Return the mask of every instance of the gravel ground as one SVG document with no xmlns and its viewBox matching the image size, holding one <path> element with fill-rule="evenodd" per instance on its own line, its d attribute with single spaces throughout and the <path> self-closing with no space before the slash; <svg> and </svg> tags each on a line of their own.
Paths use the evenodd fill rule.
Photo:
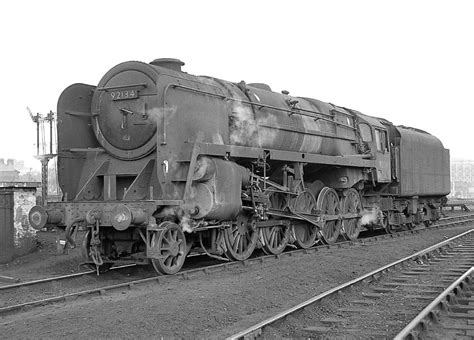
<svg viewBox="0 0 474 340">
<path fill-rule="evenodd" d="M 286 257 L 244 267 L 237 267 L 207 276 L 203 274 L 187 280 L 140 287 L 130 291 L 111 293 L 103 297 L 80 299 L 64 303 L 36 308 L 21 314 L 2 317 L 0 321 L 2 338 L 61 338 L 65 336 L 72 338 L 147 338 L 167 337 L 190 338 L 222 338 L 233 334 L 326 290 L 450 237 L 470 229 L 473 226 L 462 226 L 449 229 L 431 230 L 420 234 L 342 248 L 327 249 L 311 254 Z M 34 271 L 38 276 L 38 271 L 31 268 L 36 265 L 41 267 L 42 277 L 61 270 L 76 270 L 78 259 L 72 253 L 64 257 L 52 255 L 46 246 L 44 252 L 50 254 L 41 258 L 33 255 L 29 262 L 23 258 L 8 266 L 0 266 L 0 275 L 11 274 L 23 278 L 29 267 L 31 276 Z"/>
</svg>

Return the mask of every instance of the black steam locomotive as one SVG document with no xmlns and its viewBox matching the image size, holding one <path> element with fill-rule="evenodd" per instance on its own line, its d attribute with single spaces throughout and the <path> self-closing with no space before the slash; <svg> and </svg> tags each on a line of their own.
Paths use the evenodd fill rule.
<svg viewBox="0 0 474 340">
<path fill-rule="evenodd" d="M 309 98 L 293 97 L 286 91 L 275 93 L 265 83 L 234 83 L 210 77 L 189 75 L 181 70 L 182 62 L 176 59 L 158 59 L 148 64 L 134 61 L 122 63 L 108 71 L 97 86 L 74 84 L 65 89 L 58 101 L 58 175 L 64 199 L 33 208 L 29 215 L 30 223 L 37 228 L 50 224 L 65 228 L 66 238 L 74 245 L 72 232 L 78 225 L 88 228 L 82 244 L 83 254 L 90 263 L 104 270 L 114 263 L 152 263 L 158 272 L 166 274 L 178 273 L 190 251 L 204 252 L 212 257 L 245 260 L 258 247 L 270 254 L 279 254 L 290 244 L 306 249 L 318 242 L 334 243 L 340 235 L 354 241 L 363 228 L 384 228 L 390 233 L 422 223 L 428 224 L 439 218 L 439 206 L 450 190 L 449 173 L 449 152 L 436 137 L 417 129 L 395 125 L 384 119 L 368 116 L 353 110 Z"/>
</svg>

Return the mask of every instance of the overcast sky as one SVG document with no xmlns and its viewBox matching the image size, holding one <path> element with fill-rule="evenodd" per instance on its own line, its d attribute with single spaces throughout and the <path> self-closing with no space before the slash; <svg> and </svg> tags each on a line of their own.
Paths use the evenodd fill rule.
<svg viewBox="0 0 474 340">
<path fill-rule="evenodd" d="M 40 165 L 31 156 L 35 154 L 36 131 L 25 107 L 43 114 L 56 110 L 57 100 L 62 90 L 73 83 L 97 84 L 103 75 L 116 64 L 130 60 L 150 61 L 163 57 L 179 58 L 187 64 L 182 69 L 191 74 L 212 76 L 231 81 L 261 82 L 269 84 L 274 91 L 288 90 L 293 96 L 307 96 L 358 110 L 366 114 L 383 117 L 396 124 L 420 128 L 440 138 L 453 157 L 474 159 L 474 107 L 472 102 L 474 89 L 474 1 L 468 1 L 256 1 L 183 1 L 28 1 L 3 2 L 0 14 L 0 29 L 2 48 L 0 55 L 1 130 L 0 135 L 0 158 L 26 159 L 28 166 Z"/>
</svg>

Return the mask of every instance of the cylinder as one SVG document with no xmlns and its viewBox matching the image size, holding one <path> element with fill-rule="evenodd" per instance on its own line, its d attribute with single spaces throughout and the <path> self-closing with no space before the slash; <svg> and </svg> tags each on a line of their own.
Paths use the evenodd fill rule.
<svg viewBox="0 0 474 340">
<path fill-rule="evenodd" d="M 216 158 L 212 158 L 202 157 L 207 159 L 200 164 L 208 164 L 207 166 L 197 167 L 197 175 L 193 177 L 199 179 L 193 183 L 190 196 L 184 207 L 185 212 L 197 219 L 206 217 L 210 219 L 227 220 L 233 219 L 238 213 L 242 207 L 241 196 L 241 188 L 249 183 L 250 174 L 247 169 L 233 162 Z"/>
</svg>

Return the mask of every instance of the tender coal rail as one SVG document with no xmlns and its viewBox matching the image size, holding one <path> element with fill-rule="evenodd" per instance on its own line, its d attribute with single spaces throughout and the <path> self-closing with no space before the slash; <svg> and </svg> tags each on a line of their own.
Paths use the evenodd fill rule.
<svg viewBox="0 0 474 340">
<path fill-rule="evenodd" d="M 230 337 L 229 339 L 280 338 L 322 338 L 342 337 L 367 338 L 394 337 L 413 317 L 442 292 L 463 273 L 474 265 L 474 229 L 466 232 L 367 274 L 310 299 L 296 306 Z"/>
<path fill-rule="evenodd" d="M 398 334 L 394 339 L 398 340 L 407 339 L 449 339 L 470 338 L 474 338 L 474 267 L 471 268 L 465 272 L 445 290 L 438 296 Z"/>
<path fill-rule="evenodd" d="M 428 228 L 409 230 L 392 234 L 378 235 L 359 239 L 355 241 L 347 241 L 336 243 L 332 245 L 320 245 L 307 249 L 293 249 L 278 255 L 272 255 L 256 256 L 245 261 L 229 262 L 220 262 L 216 260 L 207 258 L 204 261 L 202 256 L 196 256 L 196 261 L 190 261 L 185 269 L 175 275 L 163 276 L 156 276 L 155 272 L 148 271 L 138 266 L 136 270 L 115 274 L 110 272 L 100 276 L 92 275 L 95 271 L 88 272 L 21 283 L 0 287 L 0 292 L 2 292 L 3 302 L 0 306 L 0 315 L 20 312 L 26 308 L 64 301 L 75 298 L 106 294 L 108 291 L 126 290 L 145 285 L 160 282 L 168 282 L 174 280 L 188 279 L 195 275 L 208 274 L 221 271 L 233 266 L 244 266 L 286 256 L 292 256 L 298 253 L 313 254 L 319 251 L 336 247 L 350 247 L 358 243 L 369 243 L 384 239 L 407 236 L 417 233 L 428 231 L 433 228 L 444 228 L 461 224 L 469 223 L 474 221 L 474 215 L 464 215 L 447 218 Z"/>
</svg>

